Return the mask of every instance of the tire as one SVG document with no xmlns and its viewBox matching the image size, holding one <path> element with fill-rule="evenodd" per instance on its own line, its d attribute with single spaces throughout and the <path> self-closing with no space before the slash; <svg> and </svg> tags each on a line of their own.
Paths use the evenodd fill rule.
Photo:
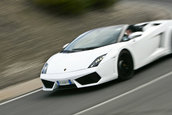
<svg viewBox="0 0 172 115">
<path fill-rule="evenodd" d="M 133 77 L 134 73 L 134 67 L 133 60 L 131 54 L 126 50 L 125 50 L 121 51 L 121 53 L 119 54 L 118 63 L 117 68 L 118 66 L 118 80 L 120 81 L 124 81 L 129 79 Z"/>
</svg>

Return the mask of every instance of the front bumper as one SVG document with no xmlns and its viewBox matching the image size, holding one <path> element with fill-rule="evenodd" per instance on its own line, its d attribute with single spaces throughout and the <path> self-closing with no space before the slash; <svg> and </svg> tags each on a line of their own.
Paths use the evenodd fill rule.
<svg viewBox="0 0 172 115">
<path fill-rule="evenodd" d="M 43 90 L 46 91 L 51 91 L 57 88 L 59 88 L 65 86 L 69 87 L 74 85 L 78 88 L 84 87 L 98 83 L 101 78 L 97 73 L 95 70 L 95 68 L 91 68 L 93 69 L 80 70 L 80 71 L 71 72 L 60 74 L 43 74 L 42 73 L 41 78 L 43 85 Z"/>
<path fill-rule="evenodd" d="M 41 78 L 43 85 L 43 90 L 46 91 L 52 91 L 57 88 L 58 89 L 60 89 L 62 87 L 66 87 L 73 88 L 73 86 L 77 88 L 81 88 L 86 87 L 97 85 L 103 83 L 117 78 L 117 71 L 114 65 L 114 59 L 106 61 L 106 63 L 103 63 L 97 67 L 85 69 L 84 70 L 80 70 L 72 72 L 68 72 L 59 74 L 41 74 Z"/>
</svg>

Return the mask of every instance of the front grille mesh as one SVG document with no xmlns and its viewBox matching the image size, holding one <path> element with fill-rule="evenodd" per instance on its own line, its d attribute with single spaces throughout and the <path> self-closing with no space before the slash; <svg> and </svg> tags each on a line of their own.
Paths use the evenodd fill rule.
<svg viewBox="0 0 172 115">
<path fill-rule="evenodd" d="M 80 78 L 76 79 L 76 81 L 82 85 L 85 85 L 93 83 L 97 83 L 101 78 L 96 72 L 89 74 Z"/>
<path fill-rule="evenodd" d="M 53 88 L 54 82 L 49 81 L 45 80 L 42 80 L 43 85 L 44 83 L 45 88 Z"/>
</svg>

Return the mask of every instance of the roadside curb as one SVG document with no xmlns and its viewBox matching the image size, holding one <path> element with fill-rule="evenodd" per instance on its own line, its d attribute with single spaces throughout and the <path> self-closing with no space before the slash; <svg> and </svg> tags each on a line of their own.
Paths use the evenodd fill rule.
<svg viewBox="0 0 172 115">
<path fill-rule="evenodd" d="M 41 88 L 42 84 L 41 83 L 40 78 L 38 78 L 28 81 L 18 84 L 11 86 L 8 87 L 1 90 L 0 91 L 0 102 L 2 102 L 2 101 L 10 99 L 26 93 L 33 91 L 33 90 Z"/>
</svg>

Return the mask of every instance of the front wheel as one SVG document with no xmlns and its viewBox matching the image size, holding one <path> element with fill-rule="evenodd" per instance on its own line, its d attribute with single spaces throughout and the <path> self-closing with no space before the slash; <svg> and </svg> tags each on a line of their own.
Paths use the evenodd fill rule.
<svg viewBox="0 0 172 115">
<path fill-rule="evenodd" d="M 118 68 L 118 80 L 120 81 L 124 81 L 129 79 L 133 77 L 134 73 L 134 69 L 133 60 L 131 55 L 128 51 L 124 50 L 119 54 L 118 62 L 118 66 L 117 64 Z"/>
</svg>

